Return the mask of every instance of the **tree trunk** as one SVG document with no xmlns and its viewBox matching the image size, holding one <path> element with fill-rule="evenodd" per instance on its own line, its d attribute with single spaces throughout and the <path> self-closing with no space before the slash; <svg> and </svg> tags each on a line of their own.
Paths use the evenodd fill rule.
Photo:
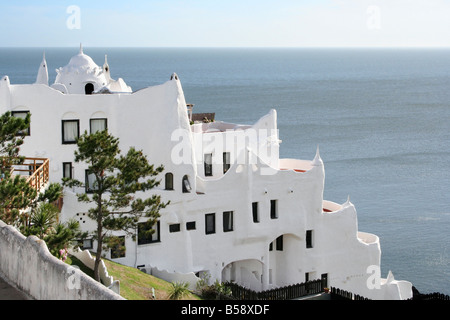
<svg viewBox="0 0 450 320">
<path fill-rule="evenodd" d="M 97 249 L 95 262 L 94 267 L 94 277 L 96 281 L 100 282 L 99 267 L 101 260 L 101 255 L 102 251 L 101 248 L 102 244 L 101 241 L 98 241 L 98 247 Z"/>
<path fill-rule="evenodd" d="M 96 281 L 100 282 L 99 267 L 101 260 L 103 242 L 102 227 L 102 218 L 103 214 L 102 209 L 102 199 L 101 195 L 99 195 L 99 199 L 97 203 L 98 207 L 97 218 L 97 246 L 96 257 L 94 267 L 94 277 Z"/>
</svg>

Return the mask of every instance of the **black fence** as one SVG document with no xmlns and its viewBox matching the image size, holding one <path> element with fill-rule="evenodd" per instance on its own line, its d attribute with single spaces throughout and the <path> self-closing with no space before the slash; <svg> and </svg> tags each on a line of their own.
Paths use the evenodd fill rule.
<svg viewBox="0 0 450 320">
<path fill-rule="evenodd" d="M 297 284 L 275 289 L 258 292 L 245 288 L 234 283 L 228 282 L 224 284 L 226 288 L 230 289 L 232 294 L 232 298 L 239 300 L 289 300 L 320 293 L 325 292 L 322 284 L 322 280 L 318 280 L 310 281 L 303 283 Z"/>
<path fill-rule="evenodd" d="M 448 301 L 450 300 L 450 296 L 440 293 L 437 292 L 425 294 L 420 293 L 413 285 L 413 296 L 411 300 L 419 300 L 438 301 L 442 300 L 444 301 Z"/>
<path fill-rule="evenodd" d="M 288 286 L 260 292 L 257 292 L 233 283 L 228 282 L 223 285 L 231 292 L 231 296 L 220 295 L 216 298 L 224 300 L 230 299 L 235 300 L 289 300 L 325 292 L 322 280 L 316 280 Z M 329 290 L 330 300 L 372 300 L 370 299 L 338 288 L 332 287 Z M 436 293 L 423 294 L 419 293 L 415 287 L 413 287 L 413 297 L 409 300 L 439 300 L 450 301 L 450 296 L 440 293 L 434 292 Z"/>
<path fill-rule="evenodd" d="M 330 299 L 333 300 L 370 300 L 370 299 L 338 288 L 331 287 L 330 290 L 330 295 L 331 295 Z"/>
<path fill-rule="evenodd" d="M 341 289 L 331 287 L 330 290 L 331 300 L 371 300 L 364 297 Z M 427 294 L 422 294 L 413 286 L 413 297 L 407 300 L 426 300 L 437 301 L 441 300 L 446 301 L 450 301 L 450 296 L 440 293 L 436 292 Z"/>
</svg>

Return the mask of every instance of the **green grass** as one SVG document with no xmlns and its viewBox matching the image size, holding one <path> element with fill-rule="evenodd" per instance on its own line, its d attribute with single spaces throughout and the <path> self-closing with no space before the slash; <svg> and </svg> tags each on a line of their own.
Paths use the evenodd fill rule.
<svg viewBox="0 0 450 320">
<path fill-rule="evenodd" d="M 128 300 L 153 300 L 152 295 L 152 288 L 154 288 L 156 300 L 168 300 L 172 286 L 171 283 L 147 274 L 137 269 L 119 264 L 103 258 L 103 260 L 110 276 L 120 281 L 120 295 Z M 81 270 L 93 278 L 93 271 L 85 266 L 81 261 L 71 255 L 66 262 L 69 264 L 79 266 Z M 190 293 L 183 298 L 183 300 L 198 300 L 200 299 L 197 295 Z"/>
</svg>

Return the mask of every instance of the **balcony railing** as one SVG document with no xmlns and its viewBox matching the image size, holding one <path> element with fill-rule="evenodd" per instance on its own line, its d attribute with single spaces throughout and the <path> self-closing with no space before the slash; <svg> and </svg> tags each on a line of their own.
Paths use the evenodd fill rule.
<svg viewBox="0 0 450 320">
<path fill-rule="evenodd" d="M 30 185 L 38 192 L 49 182 L 49 159 L 41 158 L 25 158 L 24 163 L 22 164 L 13 166 L 11 173 L 20 175 L 25 177 Z"/>
</svg>

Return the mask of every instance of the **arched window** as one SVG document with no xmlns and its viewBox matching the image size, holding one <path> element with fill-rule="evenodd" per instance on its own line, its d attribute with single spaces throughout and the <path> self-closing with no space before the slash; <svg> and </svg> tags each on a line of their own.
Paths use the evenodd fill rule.
<svg viewBox="0 0 450 320">
<path fill-rule="evenodd" d="M 182 187 L 183 193 L 190 193 L 192 189 L 190 185 L 189 179 L 187 175 L 186 174 L 183 178 L 182 183 Z"/>
<path fill-rule="evenodd" d="M 174 190 L 173 181 L 173 174 L 171 173 L 166 173 L 165 178 L 165 190 Z"/>
<path fill-rule="evenodd" d="M 86 95 L 90 95 L 94 92 L 95 88 L 94 90 L 94 85 L 91 83 L 87 83 L 85 87 L 85 91 Z"/>
</svg>

